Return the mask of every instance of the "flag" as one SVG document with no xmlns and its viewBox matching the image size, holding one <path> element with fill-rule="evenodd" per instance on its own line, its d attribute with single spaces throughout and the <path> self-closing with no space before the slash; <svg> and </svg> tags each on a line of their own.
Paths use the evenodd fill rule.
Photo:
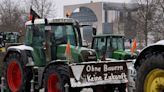
<svg viewBox="0 0 164 92">
<path fill-rule="evenodd" d="M 37 18 L 41 18 L 32 8 L 31 6 L 30 10 L 30 14 L 29 19 L 30 20 L 34 21 L 36 17 Z"/>
<path fill-rule="evenodd" d="M 137 42 L 135 38 L 132 43 L 132 44 L 131 50 L 132 56 L 137 47 Z"/>
<path fill-rule="evenodd" d="M 72 58 L 71 50 L 70 41 L 68 39 L 66 46 L 65 53 L 66 59 L 67 57 L 68 63 L 69 63 Z"/>
</svg>

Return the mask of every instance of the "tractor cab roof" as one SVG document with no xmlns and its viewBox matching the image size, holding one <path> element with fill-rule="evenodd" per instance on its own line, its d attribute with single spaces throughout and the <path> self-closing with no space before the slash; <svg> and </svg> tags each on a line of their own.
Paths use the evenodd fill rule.
<svg viewBox="0 0 164 92">
<path fill-rule="evenodd" d="M 75 23 L 76 21 L 74 19 L 70 18 L 50 18 L 48 19 L 47 20 L 48 25 L 49 24 L 54 23 Z M 34 24 L 45 24 L 45 19 L 35 19 L 34 22 Z M 28 21 L 24 24 L 27 25 L 32 25 L 32 21 L 30 21 L 32 20 Z"/>
<path fill-rule="evenodd" d="M 110 37 L 124 37 L 124 35 L 116 34 L 101 34 L 97 35 L 92 36 L 96 38 L 97 38 Z"/>
</svg>

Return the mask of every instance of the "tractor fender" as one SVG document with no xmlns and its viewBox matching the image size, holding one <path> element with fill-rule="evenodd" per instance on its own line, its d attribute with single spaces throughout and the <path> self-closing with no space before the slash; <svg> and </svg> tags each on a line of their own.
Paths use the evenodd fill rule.
<svg viewBox="0 0 164 92">
<path fill-rule="evenodd" d="M 137 70 L 137 67 L 141 67 L 140 66 L 143 62 L 142 63 L 142 59 L 144 59 L 148 57 L 150 57 L 150 55 L 156 53 L 160 53 L 164 52 L 164 40 L 162 40 L 154 44 L 148 46 L 143 49 L 137 58 L 135 63 L 134 66 Z"/>
<path fill-rule="evenodd" d="M 33 48 L 29 46 L 24 45 L 20 45 L 18 46 L 11 46 L 6 49 L 9 50 L 14 49 L 19 50 L 28 50 L 33 51 Z"/>
<path fill-rule="evenodd" d="M 47 64 L 44 70 L 44 73 L 46 69 L 53 64 L 58 65 L 66 64 L 67 60 L 55 60 L 51 61 L 48 65 Z"/>
<path fill-rule="evenodd" d="M 29 46 L 21 45 L 20 46 L 10 46 L 9 48 L 7 48 L 7 54 L 5 55 L 5 57 L 4 57 L 4 63 L 6 61 L 6 59 L 8 57 L 8 55 L 13 52 L 19 53 L 21 56 L 22 57 L 21 59 L 22 59 L 23 62 L 25 62 L 25 64 L 29 65 L 30 64 L 30 65 L 33 65 L 34 63 L 31 63 L 34 62 L 32 60 L 30 61 L 28 59 L 29 56 L 31 55 L 27 53 L 31 53 L 31 51 L 33 51 L 33 48 Z M 32 61 L 32 62 L 31 61 Z"/>
</svg>

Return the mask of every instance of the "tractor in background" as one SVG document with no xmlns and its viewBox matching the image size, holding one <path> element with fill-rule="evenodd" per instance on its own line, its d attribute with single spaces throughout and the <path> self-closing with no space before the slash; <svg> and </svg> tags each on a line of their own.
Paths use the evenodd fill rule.
<svg viewBox="0 0 164 92">
<path fill-rule="evenodd" d="M 127 88 L 128 92 L 134 92 L 135 90 L 135 81 L 136 71 L 134 67 L 134 64 L 136 59 L 138 55 L 135 50 L 137 46 L 136 45 L 135 41 L 133 41 L 131 50 L 132 49 L 134 50 L 133 54 L 132 51 L 126 51 L 125 48 L 125 37 L 123 35 L 109 34 L 102 34 L 96 35 L 96 32 L 93 31 L 93 37 L 92 44 L 91 48 L 93 49 L 97 52 L 98 56 L 99 59 L 101 60 L 108 61 L 112 62 L 116 60 L 118 61 L 122 61 L 126 63 L 127 64 L 128 72 L 128 79 Z"/>
<path fill-rule="evenodd" d="M 113 92 L 117 90 L 121 92 L 125 92 L 126 87 L 126 83 L 128 83 L 127 76 L 127 67 L 126 60 L 124 61 L 113 60 L 113 62 L 109 61 L 102 61 L 98 59 L 97 54 L 95 50 L 86 48 L 82 46 L 82 42 L 80 30 L 80 26 L 77 21 L 70 18 L 54 18 L 52 19 L 36 19 L 26 22 L 26 31 L 25 40 L 23 45 L 12 46 L 8 47 L 6 55 L 4 59 L 4 75 L 6 82 L 6 90 L 9 92 L 30 92 L 30 90 L 34 90 L 34 92 L 38 92 L 40 89 L 44 88 L 44 92 L 80 92 L 82 88 L 92 88 L 94 92 L 104 92 L 109 91 Z M 30 81 L 34 81 L 31 84 Z"/>
<path fill-rule="evenodd" d="M 6 49 L 8 46 L 15 45 L 19 43 L 20 45 L 19 40 L 20 35 L 19 32 L 0 32 L 0 78 L 2 74 L 2 69 L 3 71 L 2 67 L 3 63 L 3 59 L 6 53 Z"/>
<path fill-rule="evenodd" d="M 19 42 L 19 38 L 20 36 L 19 32 L 0 32 L 0 52 L 2 53 L 6 51 L 6 46 L 8 46 L 10 44 L 18 43 Z"/>
<path fill-rule="evenodd" d="M 94 35 L 93 38 L 92 44 L 91 48 L 95 50 L 96 50 L 96 51 L 98 54 L 99 59 L 105 59 L 105 58 L 107 59 L 108 58 L 120 60 L 134 59 L 138 56 L 137 55 L 136 53 L 133 53 L 133 55 L 129 52 L 125 51 L 124 39 L 125 39 L 123 35 L 107 34 L 102 34 L 100 35 Z"/>
<path fill-rule="evenodd" d="M 136 60 L 135 64 L 134 66 L 137 72 L 136 83 L 135 82 L 136 86 L 136 91 L 134 92 L 164 92 L 164 40 L 162 40 L 158 42 L 143 49 Z"/>
</svg>

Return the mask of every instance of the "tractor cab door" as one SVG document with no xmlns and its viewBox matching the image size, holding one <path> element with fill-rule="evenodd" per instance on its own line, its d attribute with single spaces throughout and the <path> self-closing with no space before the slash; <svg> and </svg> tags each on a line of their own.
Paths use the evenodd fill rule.
<svg viewBox="0 0 164 92">
<path fill-rule="evenodd" d="M 115 49 L 113 46 L 115 45 L 112 45 L 112 40 L 113 42 L 112 37 L 107 37 L 107 43 L 106 56 L 108 58 L 112 58 L 113 53 Z"/>
<path fill-rule="evenodd" d="M 106 38 L 104 37 L 96 37 L 94 38 L 93 47 L 92 45 L 93 49 L 95 49 L 97 53 L 99 58 L 102 58 L 106 53 Z"/>
<path fill-rule="evenodd" d="M 33 52 L 33 56 L 35 65 L 39 66 L 43 66 L 46 65 L 46 59 L 45 55 L 44 48 L 43 44 L 45 40 L 44 33 L 45 28 L 44 27 L 46 26 L 42 25 L 29 25 L 31 26 L 27 26 L 26 29 L 25 43 L 28 47 L 29 46 L 33 47 L 34 51 Z"/>
<path fill-rule="evenodd" d="M 107 52 L 108 50 L 108 49 L 111 50 L 112 50 L 112 58 L 119 59 L 123 59 L 124 57 L 124 39 L 121 37 L 117 36 L 113 36 L 110 40 L 110 44 L 109 42 L 107 43 L 111 45 L 109 46 L 113 48 L 111 49 L 109 49 L 109 47 L 107 47 Z"/>
<path fill-rule="evenodd" d="M 113 37 L 111 41 L 112 41 L 112 44 L 111 44 L 114 49 L 120 51 L 124 51 L 124 47 L 125 49 L 124 44 L 124 39 L 121 37 Z"/>
</svg>

